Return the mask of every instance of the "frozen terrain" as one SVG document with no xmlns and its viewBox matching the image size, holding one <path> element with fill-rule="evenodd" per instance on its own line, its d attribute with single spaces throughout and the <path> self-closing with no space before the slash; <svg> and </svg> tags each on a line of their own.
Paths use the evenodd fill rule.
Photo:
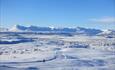
<svg viewBox="0 0 115 70">
<path fill-rule="evenodd" d="M 86 35 L 83 34 L 81 35 L 73 34 L 75 35 L 55 34 L 49 34 L 29 33 L 18 33 L 12 32 L 14 33 L 1 33 L 0 36 L 0 70 L 115 70 L 115 37 L 108 38 L 107 36 L 102 36 L 101 33 L 98 35 L 92 35 L 94 36 Z"/>
</svg>

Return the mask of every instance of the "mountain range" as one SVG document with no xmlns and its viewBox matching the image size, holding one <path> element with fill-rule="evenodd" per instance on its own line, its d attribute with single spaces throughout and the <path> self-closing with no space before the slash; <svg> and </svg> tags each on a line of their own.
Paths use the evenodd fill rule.
<svg viewBox="0 0 115 70">
<path fill-rule="evenodd" d="M 0 32 L 6 32 L 4 31 L 9 32 L 47 32 L 60 33 L 73 33 L 77 34 L 90 35 L 115 35 L 115 30 L 101 30 L 97 29 L 85 28 L 81 27 L 71 28 L 67 27 L 69 28 L 62 28 L 48 27 L 44 27 L 32 26 L 32 25 L 28 27 L 26 26 L 18 25 L 14 25 L 13 27 L 8 29 L 2 28 L 0 28 Z"/>
</svg>

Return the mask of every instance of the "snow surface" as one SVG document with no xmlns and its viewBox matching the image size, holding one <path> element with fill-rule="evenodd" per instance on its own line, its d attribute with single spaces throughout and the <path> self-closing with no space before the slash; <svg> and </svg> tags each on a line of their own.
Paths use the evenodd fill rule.
<svg viewBox="0 0 115 70">
<path fill-rule="evenodd" d="M 5 34 L 1 34 L 0 38 L 2 42 L 3 41 L 10 41 L 21 40 L 17 38 L 21 37 L 20 36 L 24 39 L 29 38 L 34 40 L 31 42 L 23 42 L 15 44 L 0 44 L 0 70 L 115 70 L 115 38 L 108 38 L 100 36 L 93 36 L 77 35 L 71 36 L 53 35 L 49 35 L 31 34 L 20 34 L 15 36 L 13 35 Z M 10 40 L 9 38 L 10 35 Z"/>
</svg>

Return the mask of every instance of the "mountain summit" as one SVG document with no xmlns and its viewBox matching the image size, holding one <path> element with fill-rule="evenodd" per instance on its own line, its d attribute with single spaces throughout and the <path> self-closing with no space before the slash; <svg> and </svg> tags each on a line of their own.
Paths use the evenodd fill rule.
<svg viewBox="0 0 115 70">
<path fill-rule="evenodd" d="M 21 32 L 26 30 L 27 28 L 27 27 L 19 25 L 15 25 L 10 29 L 9 30 L 9 31 L 14 32 Z"/>
</svg>

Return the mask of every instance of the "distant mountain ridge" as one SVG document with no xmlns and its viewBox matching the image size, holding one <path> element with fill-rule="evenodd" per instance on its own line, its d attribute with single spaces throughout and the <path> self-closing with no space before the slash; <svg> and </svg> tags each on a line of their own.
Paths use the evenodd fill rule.
<svg viewBox="0 0 115 70">
<path fill-rule="evenodd" d="M 49 32 L 58 33 L 72 33 L 86 35 L 104 35 L 102 34 L 106 35 L 104 34 L 108 35 L 106 34 L 111 35 L 115 34 L 115 30 L 107 30 L 105 31 L 97 29 L 93 29 L 80 27 L 70 28 L 71 27 L 66 28 L 68 27 L 61 28 L 49 27 L 44 27 L 34 26 L 32 25 L 28 27 L 26 26 L 18 25 L 16 25 L 11 28 L 7 29 L 7 31 L 12 32 L 47 32 L 51 33 Z M 2 31 L 2 30 L 1 29 L 1 31 Z"/>
<path fill-rule="evenodd" d="M 9 30 L 9 31 L 14 32 L 47 32 L 45 31 L 50 32 L 55 32 L 53 33 L 58 32 L 62 33 L 60 32 L 67 33 L 73 33 L 80 34 L 93 35 L 97 34 L 103 31 L 96 29 L 90 29 L 81 27 L 71 28 L 67 27 L 69 28 L 64 27 L 66 28 L 58 28 L 52 27 L 54 28 L 50 27 L 44 27 L 32 26 L 32 25 L 28 27 L 20 25 L 16 25 L 14 26 L 10 29 Z"/>
</svg>

